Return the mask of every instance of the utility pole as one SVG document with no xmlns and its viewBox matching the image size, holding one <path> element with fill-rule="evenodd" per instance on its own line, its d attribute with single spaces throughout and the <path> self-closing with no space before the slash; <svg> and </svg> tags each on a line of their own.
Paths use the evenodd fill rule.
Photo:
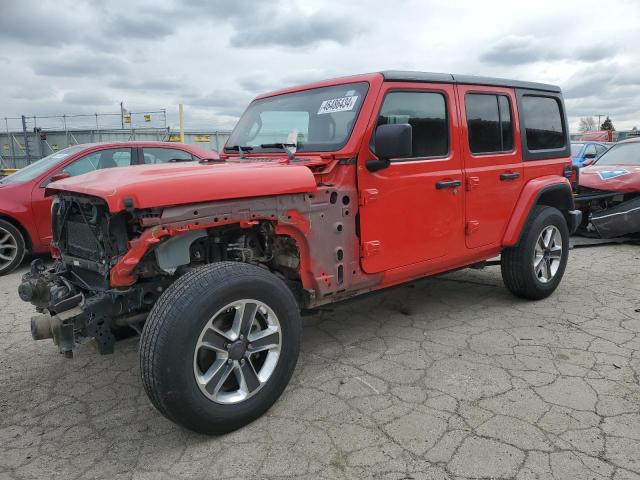
<svg viewBox="0 0 640 480">
<path fill-rule="evenodd" d="M 179 122 L 180 138 L 180 142 L 184 144 L 184 116 L 183 105 L 181 102 L 179 105 Z"/>
<path fill-rule="evenodd" d="M 121 128 L 124 129 L 124 112 L 123 101 L 120 102 L 121 116 Z"/>
<path fill-rule="evenodd" d="M 599 114 L 597 115 L 598 117 L 598 123 L 597 128 L 598 126 L 597 130 L 600 130 L 601 128 L 602 123 L 601 122 L 601 117 L 606 115 L 602 114 Z"/>
<path fill-rule="evenodd" d="M 27 130 L 27 123 L 25 115 L 21 115 L 22 123 L 23 134 L 24 148 L 24 152 L 26 157 L 27 163 L 27 165 L 31 164 L 31 158 L 29 144 L 29 140 Z"/>
</svg>

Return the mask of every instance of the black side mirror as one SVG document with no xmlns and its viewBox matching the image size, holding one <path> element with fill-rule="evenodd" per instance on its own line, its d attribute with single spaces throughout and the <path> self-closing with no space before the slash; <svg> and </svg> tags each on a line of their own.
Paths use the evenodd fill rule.
<svg viewBox="0 0 640 480">
<path fill-rule="evenodd" d="M 389 166 L 390 159 L 395 158 L 408 158 L 412 156 L 412 127 L 408 124 L 387 124 L 378 126 L 375 133 L 375 151 L 379 159 L 366 161 L 365 164 L 368 170 L 373 172 Z"/>
<path fill-rule="evenodd" d="M 596 154 L 596 153 L 591 152 L 589 153 L 585 153 L 584 156 L 585 159 L 595 159 L 597 155 Z"/>
</svg>

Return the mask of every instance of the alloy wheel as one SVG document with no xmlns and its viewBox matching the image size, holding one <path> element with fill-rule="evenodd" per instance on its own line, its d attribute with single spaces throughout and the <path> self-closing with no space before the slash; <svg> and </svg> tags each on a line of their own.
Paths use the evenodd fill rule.
<svg viewBox="0 0 640 480">
<path fill-rule="evenodd" d="M 0 226 L 0 269 L 5 267 L 14 261 L 18 253 L 18 246 L 17 239 L 8 231 Z"/>
<path fill-rule="evenodd" d="M 560 266 L 562 258 L 562 237 L 558 227 L 551 225 L 544 228 L 537 239 L 535 246 L 533 264 L 535 274 L 538 280 L 542 283 L 548 283 L 554 278 Z"/>
<path fill-rule="evenodd" d="M 223 404 L 236 404 L 244 401 L 254 395 L 262 388 L 272 375 L 278 362 L 282 340 L 280 324 L 276 315 L 265 303 L 256 300 L 244 299 L 229 304 L 214 314 L 206 324 L 197 341 L 194 353 L 194 374 L 198 385 L 203 394 L 212 401 Z"/>
</svg>

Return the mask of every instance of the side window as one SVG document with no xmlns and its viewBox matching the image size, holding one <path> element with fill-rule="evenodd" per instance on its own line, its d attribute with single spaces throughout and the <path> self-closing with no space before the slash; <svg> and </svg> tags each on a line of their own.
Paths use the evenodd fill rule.
<svg viewBox="0 0 640 480">
<path fill-rule="evenodd" d="M 596 155 L 599 156 L 603 154 L 607 149 L 605 146 L 601 145 L 597 145 L 595 146 L 596 150 Z"/>
<path fill-rule="evenodd" d="M 470 151 L 476 154 L 506 152 L 511 151 L 514 145 L 513 141 L 514 137 L 511 111 L 509 98 L 505 95 L 485 94 L 465 94 L 465 105 L 468 129 L 468 137 Z"/>
<path fill-rule="evenodd" d="M 596 154 L 596 145 L 594 144 L 589 144 L 585 149 L 584 154 L 582 154 L 586 157 L 589 156 L 594 157 Z"/>
<path fill-rule="evenodd" d="M 120 149 L 111 149 L 94 152 L 79 159 L 66 166 L 63 171 L 72 176 L 76 176 L 96 170 L 100 169 L 131 165 L 131 148 L 122 148 Z"/>
<path fill-rule="evenodd" d="M 171 162 L 190 161 L 194 159 L 190 153 L 181 150 L 170 148 L 148 148 L 144 147 L 143 152 L 144 164 L 157 164 Z"/>
<path fill-rule="evenodd" d="M 556 149 L 561 149 L 565 147 L 565 135 L 562 117 L 559 103 L 557 98 L 532 95 L 523 95 L 522 100 L 523 116 L 525 125 L 527 146 L 529 151 Z"/>
<path fill-rule="evenodd" d="M 418 92 L 397 91 L 386 94 L 376 126 L 387 124 L 400 124 L 407 123 L 412 126 L 413 158 L 434 157 L 446 156 L 449 151 L 449 143 L 448 120 L 444 94 L 432 92 Z"/>
</svg>

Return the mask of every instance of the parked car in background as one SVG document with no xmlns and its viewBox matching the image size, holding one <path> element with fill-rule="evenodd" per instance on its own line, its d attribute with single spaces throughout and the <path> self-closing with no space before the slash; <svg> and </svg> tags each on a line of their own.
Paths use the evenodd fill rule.
<svg viewBox="0 0 640 480">
<path fill-rule="evenodd" d="M 51 230 L 51 199 L 45 196 L 45 188 L 50 182 L 106 168 L 200 160 L 214 160 L 219 158 L 216 152 L 189 145 L 164 142 L 118 142 L 75 145 L 59 151 L 33 163 L 0 180 L 0 276 L 9 273 L 20 264 L 26 252 L 37 253 L 47 253 L 52 235 Z"/>
<path fill-rule="evenodd" d="M 571 142 L 571 150 L 572 164 L 580 168 L 584 166 L 584 160 L 589 159 L 594 160 L 601 156 L 609 147 L 606 143 L 586 141 L 587 142 Z"/>
<path fill-rule="evenodd" d="M 599 130 L 597 131 L 592 131 L 584 132 L 578 141 L 586 141 L 607 142 L 613 142 L 613 132 L 610 130 Z"/>
<path fill-rule="evenodd" d="M 583 220 L 579 232 L 587 235 L 605 238 L 611 238 L 631 234 L 640 233 L 640 138 L 636 138 L 618 142 L 608 150 L 597 160 L 586 160 L 585 167 L 580 170 L 578 194 L 575 199 L 577 207 L 583 211 Z"/>
</svg>

